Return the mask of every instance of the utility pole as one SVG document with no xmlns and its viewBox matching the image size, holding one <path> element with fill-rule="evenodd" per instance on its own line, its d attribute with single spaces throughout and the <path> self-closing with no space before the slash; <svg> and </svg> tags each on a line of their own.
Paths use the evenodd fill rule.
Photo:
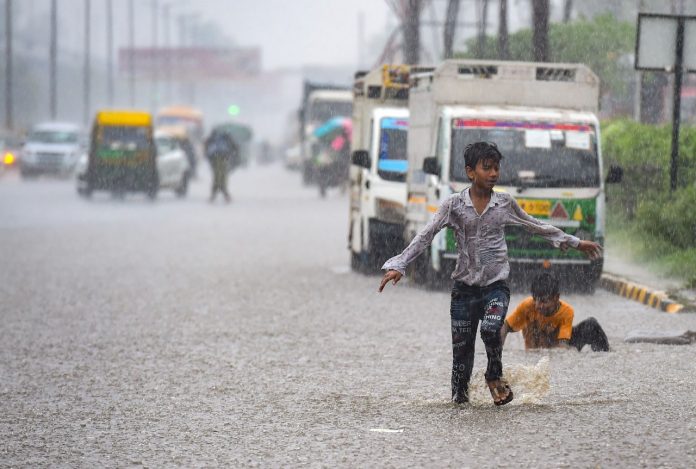
<svg viewBox="0 0 696 469">
<path fill-rule="evenodd" d="M 13 127 L 13 85 L 12 81 L 13 75 L 13 69 L 12 58 L 13 54 L 12 47 L 12 0 L 5 0 L 5 32 L 6 36 L 5 41 L 6 53 L 5 68 L 6 72 L 5 89 L 5 127 L 10 131 Z"/>
<path fill-rule="evenodd" d="M 129 0 L 128 6 L 129 40 L 128 66 L 129 82 L 129 100 L 131 108 L 135 106 L 135 84 L 134 61 L 134 9 L 133 0 Z"/>
<path fill-rule="evenodd" d="M 498 57 L 501 60 L 507 60 L 510 58 L 509 45 L 508 19 L 507 8 L 508 4 L 507 0 L 499 0 L 499 14 L 498 37 L 497 47 Z"/>
<path fill-rule="evenodd" d="M 50 23 L 49 71 L 49 111 L 51 120 L 55 120 L 57 116 L 57 89 L 56 85 L 57 75 L 56 61 L 57 55 L 57 4 L 56 0 L 51 0 Z"/>
<path fill-rule="evenodd" d="M 673 109 L 672 120 L 671 162 L 670 171 L 670 189 L 673 193 L 677 187 L 680 124 L 681 116 L 681 95 L 683 72 L 683 60 L 684 38 L 685 24 L 682 16 L 677 23 L 677 37 L 675 58 L 674 73 Z"/>
<path fill-rule="evenodd" d="M 357 19 L 358 37 L 358 69 L 362 69 L 364 67 L 365 61 L 364 57 L 366 48 L 365 45 L 365 15 L 363 11 L 359 11 Z"/>
<path fill-rule="evenodd" d="M 107 42 L 107 93 L 109 106 L 113 106 L 114 96 L 113 65 L 113 9 L 112 0 L 106 0 Z"/>
<path fill-rule="evenodd" d="M 170 41 L 170 12 L 171 4 L 165 4 L 163 7 L 164 35 L 163 53 L 165 54 L 165 103 L 169 104 L 171 101 L 171 95 L 172 79 Z"/>
<path fill-rule="evenodd" d="M 86 125 L 89 122 L 91 109 L 90 98 L 91 87 L 90 52 L 91 43 L 90 38 L 91 15 L 90 2 L 92 0 L 84 0 L 84 54 L 83 77 L 83 121 Z"/>
<path fill-rule="evenodd" d="M 453 55 L 453 50 L 454 38 L 456 30 L 456 26 L 460 4 L 460 0 L 448 0 L 444 29 L 444 35 L 443 39 L 444 47 L 444 59 L 450 59 Z"/>
<path fill-rule="evenodd" d="M 151 107 L 152 113 L 156 112 L 158 104 L 158 64 L 157 60 L 158 38 L 158 21 L 159 7 L 158 0 L 152 0 L 152 37 L 151 60 L 151 64 L 150 64 L 152 76 Z"/>
<path fill-rule="evenodd" d="M 420 14 L 422 10 L 422 0 L 405 0 L 404 4 L 404 20 L 402 25 L 404 42 L 403 46 L 404 64 L 418 64 L 420 60 Z"/>
</svg>

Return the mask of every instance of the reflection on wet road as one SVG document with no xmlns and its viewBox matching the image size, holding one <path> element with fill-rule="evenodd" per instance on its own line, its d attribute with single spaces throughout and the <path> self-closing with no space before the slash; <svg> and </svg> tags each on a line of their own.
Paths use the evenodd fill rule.
<svg viewBox="0 0 696 469">
<path fill-rule="evenodd" d="M 696 399 L 694 367 L 696 347 L 622 343 L 623 336 L 631 329 L 696 329 L 696 315 L 667 315 L 598 290 L 594 296 L 569 295 L 564 298 L 575 307 L 577 321 L 592 315 L 604 326 L 614 351 L 607 353 L 563 351 L 525 352 L 520 334 L 509 336 L 503 360 L 511 368 L 548 363 L 549 392 L 533 405 L 521 399 L 499 409 L 483 398 L 463 408 L 449 403 L 450 356 L 449 294 L 417 289 L 404 282 L 377 295 L 378 278 L 354 274 L 346 266 L 347 198 L 335 191 L 322 201 L 314 189 L 300 187 L 299 175 L 276 166 L 236 172 L 230 180 L 233 204 L 207 204 L 207 174 L 193 185 L 186 201 L 164 193 L 155 204 L 137 196 L 119 200 L 97 195 L 91 203 L 78 198 L 70 181 L 41 180 L 24 183 L 6 174 L 0 183 L 0 466 L 62 465 L 73 466 L 179 465 L 290 466 L 312 463 L 328 466 L 523 466 L 544 467 L 647 466 L 689 467 L 696 458 Z M 475 370 L 485 367 L 485 352 L 478 341 Z M 524 291 L 513 294 L 513 305 L 523 298 Z"/>
</svg>

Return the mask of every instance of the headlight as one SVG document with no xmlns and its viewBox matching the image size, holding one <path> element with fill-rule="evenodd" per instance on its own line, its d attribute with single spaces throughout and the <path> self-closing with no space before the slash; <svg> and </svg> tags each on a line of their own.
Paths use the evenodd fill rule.
<svg viewBox="0 0 696 469">
<path fill-rule="evenodd" d="M 5 166 L 12 166 L 16 161 L 15 155 L 11 152 L 6 152 L 3 157 L 3 162 Z"/>
</svg>

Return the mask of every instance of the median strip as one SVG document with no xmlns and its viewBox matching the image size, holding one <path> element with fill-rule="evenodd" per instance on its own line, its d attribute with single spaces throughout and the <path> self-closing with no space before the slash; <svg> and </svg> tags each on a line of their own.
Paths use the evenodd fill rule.
<svg viewBox="0 0 696 469">
<path fill-rule="evenodd" d="M 677 313 L 684 309 L 683 305 L 669 298 L 665 292 L 652 289 L 611 274 L 603 273 L 600 279 L 599 286 L 604 289 L 624 297 L 671 314 Z"/>
</svg>

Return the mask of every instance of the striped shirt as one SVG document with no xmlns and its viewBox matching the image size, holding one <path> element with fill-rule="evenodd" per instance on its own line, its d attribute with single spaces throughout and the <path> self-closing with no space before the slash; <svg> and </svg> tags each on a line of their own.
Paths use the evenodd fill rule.
<svg viewBox="0 0 696 469">
<path fill-rule="evenodd" d="M 523 210 L 512 196 L 506 193 L 493 192 L 489 202 L 481 215 L 475 211 L 468 188 L 459 193 L 456 193 L 444 200 L 431 220 L 401 253 L 385 262 L 382 269 L 399 271 L 404 276 L 407 265 L 426 249 L 438 232 L 446 227 L 452 228 L 455 236 L 458 256 L 452 279 L 473 286 L 485 286 L 497 281 L 507 279 L 510 270 L 503 226 L 510 225 L 518 226 L 549 241 L 556 249 L 565 243 L 572 247 L 578 247 L 580 240 L 556 227 L 533 218 Z"/>
</svg>

